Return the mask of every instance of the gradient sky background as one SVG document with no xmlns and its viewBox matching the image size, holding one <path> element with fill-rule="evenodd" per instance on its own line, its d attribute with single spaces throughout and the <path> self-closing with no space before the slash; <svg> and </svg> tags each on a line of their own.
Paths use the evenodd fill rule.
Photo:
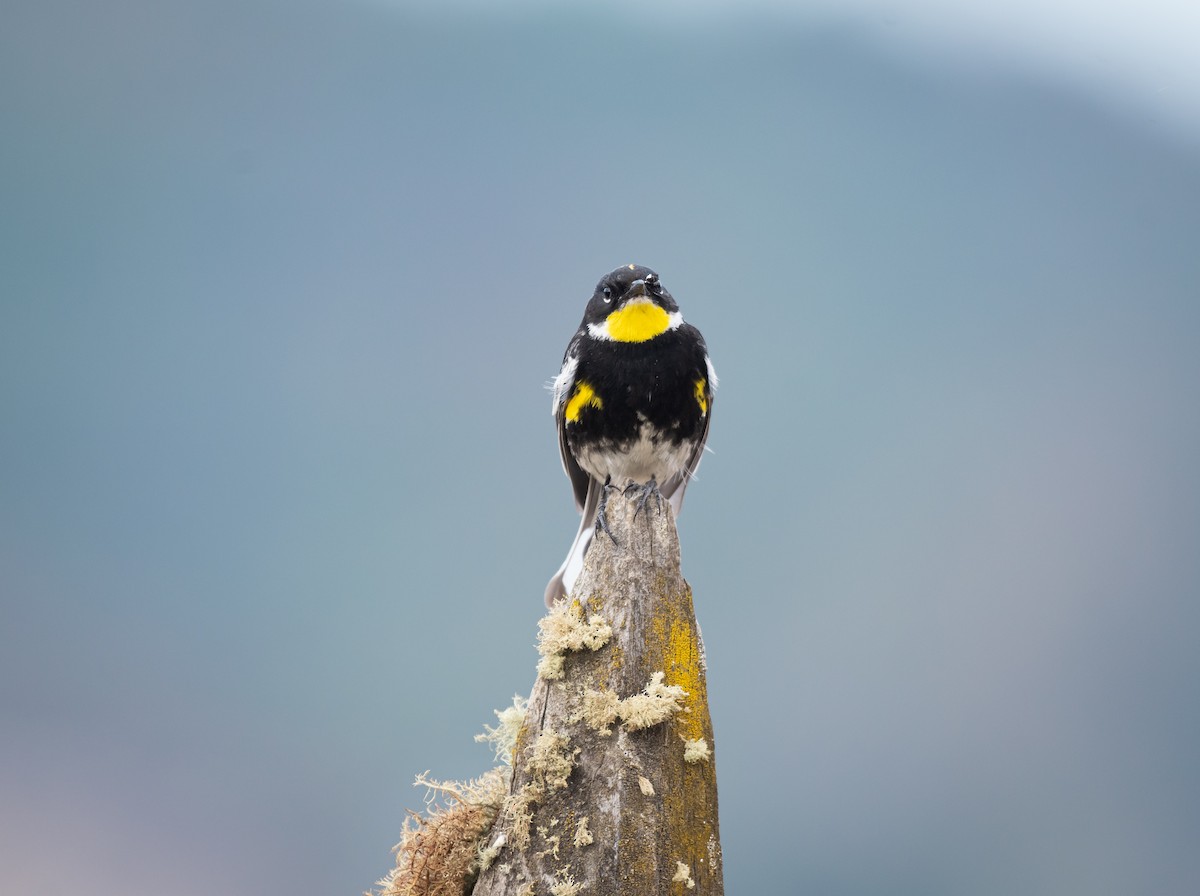
<svg viewBox="0 0 1200 896">
<path fill-rule="evenodd" d="M 721 377 L 709 455 L 681 523 L 685 566 L 707 641 L 728 892 L 882 896 L 1194 894 L 1200 873 L 1200 88 L 1195 5 L 1137 4 L 1137 17 L 1091 4 L 1017 2 L 1000 11 L 937 2 L 817 4 L 800 13 L 777 3 L 552 8 L 273 0 L 60 2 L 7 2 L 0 41 L 0 890 L 5 894 L 350 896 L 386 873 L 417 772 L 469 777 L 491 764 L 472 736 L 533 679 L 542 590 L 577 526 L 544 391 L 598 276 L 629 260 L 654 266 L 708 341 Z"/>
</svg>

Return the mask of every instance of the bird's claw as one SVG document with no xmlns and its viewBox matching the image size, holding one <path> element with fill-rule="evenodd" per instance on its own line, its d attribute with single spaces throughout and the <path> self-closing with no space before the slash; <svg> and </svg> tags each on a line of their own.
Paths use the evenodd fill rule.
<svg viewBox="0 0 1200 896">
<path fill-rule="evenodd" d="M 613 490 L 618 490 L 618 487 L 611 484 L 611 476 L 604 483 L 596 515 L 596 531 L 602 531 L 608 535 L 613 544 L 616 545 L 617 541 L 607 522 L 606 508 L 609 492 Z"/>
<path fill-rule="evenodd" d="M 649 498 L 654 497 L 656 508 L 661 511 L 663 498 L 656 479 L 653 475 L 645 485 L 632 482 L 627 485 L 623 492 L 627 496 L 631 491 L 640 493 L 635 512 L 634 519 L 644 510 Z"/>
</svg>

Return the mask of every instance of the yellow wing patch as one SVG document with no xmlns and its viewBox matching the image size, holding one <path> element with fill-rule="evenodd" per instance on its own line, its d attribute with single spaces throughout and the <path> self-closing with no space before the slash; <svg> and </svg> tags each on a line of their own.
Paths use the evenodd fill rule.
<svg viewBox="0 0 1200 896">
<path fill-rule="evenodd" d="M 608 315 L 606 322 L 607 333 L 614 340 L 624 342 L 643 342 L 662 334 L 670 327 L 669 313 L 651 301 L 634 301 Z"/>
<path fill-rule="evenodd" d="M 565 419 L 570 422 L 577 422 L 584 408 L 591 407 L 598 409 L 603 408 L 603 402 L 592 387 L 588 383 L 580 381 L 576 386 L 572 396 L 566 406 L 564 413 Z"/>
<path fill-rule="evenodd" d="M 694 392 L 696 400 L 700 407 L 703 416 L 707 414 L 708 408 L 708 402 L 706 384 L 706 379 L 700 378 L 694 382 Z"/>
</svg>

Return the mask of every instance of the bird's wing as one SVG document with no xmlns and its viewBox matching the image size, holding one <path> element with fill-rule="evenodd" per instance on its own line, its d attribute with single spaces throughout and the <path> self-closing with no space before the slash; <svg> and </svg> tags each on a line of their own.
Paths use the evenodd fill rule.
<svg viewBox="0 0 1200 896">
<path fill-rule="evenodd" d="M 672 478 L 670 491 L 663 490 L 664 495 L 668 498 L 676 517 L 680 514 L 686 488 L 695 475 L 703 456 L 709 431 L 713 404 L 711 391 L 708 398 L 708 407 L 702 432 L 684 470 L 676 477 Z"/>
<path fill-rule="evenodd" d="M 573 390 L 578 362 L 577 353 L 579 338 L 578 336 L 569 344 L 560 372 L 553 382 L 553 393 L 552 410 L 556 423 L 562 466 L 572 484 L 576 508 L 582 513 L 587 502 L 590 477 L 577 463 L 567 443 L 565 412 L 566 405 Z"/>
<path fill-rule="evenodd" d="M 683 471 L 670 479 L 668 489 L 662 489 L 663 494 L 668 498 L 676 517 L 680 514 L 685 491 L 691 480 L 695 478 L 696 472 L 703 457 L 711 423 L 717 377 L 707 353 L 702 338 L 700 344 L 704 352 L 705 376 L 705 397 L 707 404 L 702 431 L 694 449 Z"/>
</svg>

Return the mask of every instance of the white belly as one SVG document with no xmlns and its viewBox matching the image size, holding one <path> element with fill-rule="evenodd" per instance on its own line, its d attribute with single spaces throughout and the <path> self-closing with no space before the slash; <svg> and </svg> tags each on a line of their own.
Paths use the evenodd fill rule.
<svg viewBox="0 0 1200 896">
<path fill-rule="evenodd" d="M 619 451 L 609 448 L 588 447 L 575 456 L 582 469 L 602 483 L 611 476 L 612 484 L 623 487 L 630 482 L 645 483 L 654 477 L 661 486 L 668 484 L 671 478 L 686 469 L 693 447 L 685 442 L 676 445 L 671 440 L 655 441 L 650 434 L 651 429 L 648 424 L 643 424 L 640 437 L 623 450 Z"/>
</svg>

